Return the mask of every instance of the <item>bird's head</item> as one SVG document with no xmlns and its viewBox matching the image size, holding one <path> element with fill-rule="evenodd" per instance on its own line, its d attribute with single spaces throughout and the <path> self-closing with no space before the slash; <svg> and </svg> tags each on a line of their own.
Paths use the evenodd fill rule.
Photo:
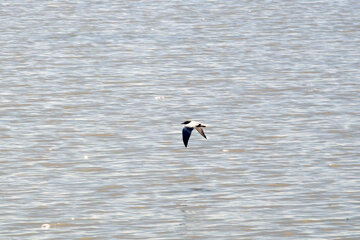
<svg viewBox="0 0 360 240">
<path fill-rule="evenodd" d="M 188 124 L 192 121 L 186 121 L 181 124 Z"/>
</svg>

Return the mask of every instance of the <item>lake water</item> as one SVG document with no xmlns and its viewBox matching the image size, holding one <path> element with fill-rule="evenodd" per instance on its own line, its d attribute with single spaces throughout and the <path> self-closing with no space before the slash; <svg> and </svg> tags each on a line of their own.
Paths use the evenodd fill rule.
<svg viewBox="0 0 360 240">
<path fill-rule="evenodd" d="M 283 1 L 214 1 L 157 1 L 83 1 L 37 1 L 3 0 L 0 7 L 0 239 L 77 239 L 82 240 L 105 239 L 324 239 L 354 240 L 360 238 L 360 2 L 355 0 Z M 187 149 L 182 142 L 181 123 L 189 118 L 209 125 L 205 130 L 207 141 L 194 130 Z"/>
</svg>

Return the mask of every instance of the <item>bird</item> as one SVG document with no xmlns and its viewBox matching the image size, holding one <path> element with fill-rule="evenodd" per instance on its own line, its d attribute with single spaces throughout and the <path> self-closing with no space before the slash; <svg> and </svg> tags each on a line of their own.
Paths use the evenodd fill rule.
<svg viewBox="0 0 360 240">
<path fill-rule="evenodd" d="M 206 139 L 208 139 L 207 138 L 202 128 L 207 126 L 199 122 L 193 121 L 186 121 L 181 124 L 185 124 L 182 131 L 183 141 L 186 148 L 188 144 L 188 143 L 191 133 L 194 128 Z"/>
</svg>

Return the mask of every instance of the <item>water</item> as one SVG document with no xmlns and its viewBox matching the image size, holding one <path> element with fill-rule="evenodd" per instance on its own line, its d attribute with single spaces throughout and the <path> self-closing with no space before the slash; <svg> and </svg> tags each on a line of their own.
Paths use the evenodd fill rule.
<svg viewBox="0 0 360 240">
<path fill-rule="evenodd" d="M 360 161 L 360 49 L 359 1 L 155 1 L 59 1 L 1 1 L 0 6 L 0 137 L 1 141 L 0 160 L 0 239 L 343 239 L 360 239 Z M 197 120 L 209 125 L 205 130 L 207 141 L 194 131 L 187 148 L 183 147 L 180 123 L 189 119 Z"/>
</svg>

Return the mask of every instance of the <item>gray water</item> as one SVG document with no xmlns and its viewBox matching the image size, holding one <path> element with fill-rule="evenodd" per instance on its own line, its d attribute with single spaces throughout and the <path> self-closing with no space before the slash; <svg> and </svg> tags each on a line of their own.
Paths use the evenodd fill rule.
<svg viewBox="0 0 360 240">
<path fill-rule="evenodd" d="M 309 1 L 194 1 L 83 1 L 37 1 L 3 0 L 0 7 L 0 239 L 287 239 L 360 239 L 360 2 L 355 0 Z M 194 130 L 187 149 L 182 142 L 181 123 L 187 119 L 197 120 L 209 125 L 205 130 L 207 141 Z"/>
</svg>

